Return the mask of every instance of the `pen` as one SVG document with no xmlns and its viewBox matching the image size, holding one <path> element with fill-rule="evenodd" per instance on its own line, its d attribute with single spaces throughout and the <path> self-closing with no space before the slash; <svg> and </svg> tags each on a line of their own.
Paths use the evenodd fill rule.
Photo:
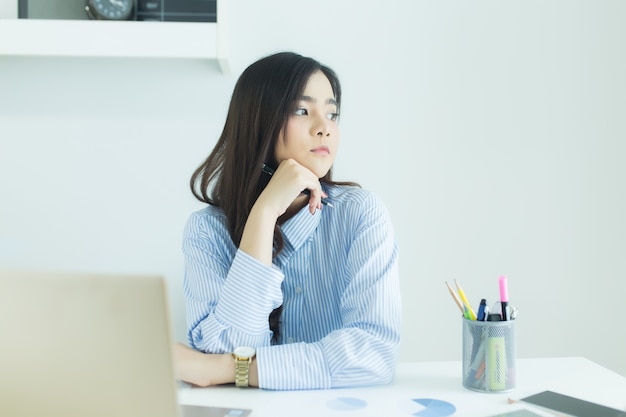
<svg viewBox="0 0 626 417">
<path fill-rule="evenodd" d="M 266 164 L 263 164 L 262 169 L 262 171 L 270 176 L 271 176 L 275 173 L 274 169 L 273 169 Z M 321 198 L 321 203 L 330 207 L 335 207 L 328 200 L 327 198 Z M 308 196 L 310 196 L 310 190 L 308 189 L 303 189 L 302 193 Z"/>
<path fill-rule="evenodd" d="M 477 318 L 478 321 L 484 321 L 485 319 L 487 304 L 487 303 L 486 299 L 482 298 L 478 309 Z"/>
<path fill-rule="evenodd" d="M 485 353 L 484 355 L 486 340 L 479 340 L 480 345 L 477 351 L 471 358 L 471 360 L 468 377 L 469 383 L 473 385 L 478 388 L 481 384 L 481 377 L 483 376 L 485 364 Z"/>
<path fill-rule="evenodd" d="M 468 300 L 459 284 L 458 283 L 456 279 L 455 278 L 455 283 L 460 297 L 463 302 L 463 303 L 467 308 L 469 312 L 470 318 L 472 320 L 476 320 L 476 316 L 470 305 Z"/>
<path fill-rule="evenodd" d="M 501 309 L 502 321 L 508 321 L 508 295 L 507 280 L 506 276 L 501 276 L 499 279 L 500 299 L 501 305 Z"/>
</svg>

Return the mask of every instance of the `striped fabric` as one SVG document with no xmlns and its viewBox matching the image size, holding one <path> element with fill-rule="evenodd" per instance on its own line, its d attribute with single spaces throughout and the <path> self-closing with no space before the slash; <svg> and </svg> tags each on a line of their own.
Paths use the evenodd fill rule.
<svg viewBox="0 0 626 417">
<path fill-rule="evenodd" d="M 392 379 L 399 346 L 401 322 L 401 304 L 398 271 L 398 251 L 389 215 L 382 203 L 374 194 L 356 187 L 335 186 L 324 189 L 334 207 L 326 207 L 312 215 L 306 207 L 282 226 L 286 246 L 270 268 L 235 247 L 228 234 L 225 217 L 221 209 L 210 206 L 192 214 L 185 228 L 183 246 L 185 265 L 184 285 L 189 343 L 198 350 L 214 353 L 232 352 L 237 346 L 256 346 L 260 388 L 281 390 L 343 387 L 385 383 Z M 278 336 L 274 342 L 267 322 L 270 311 L 284 304 Z"/>
</svg>

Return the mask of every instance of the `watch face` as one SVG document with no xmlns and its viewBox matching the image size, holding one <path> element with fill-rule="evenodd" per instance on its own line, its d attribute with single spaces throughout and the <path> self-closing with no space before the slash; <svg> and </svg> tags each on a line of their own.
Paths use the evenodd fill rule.
<svg viewBox="0 0 626 417">
<path fill-rule="evenodd" d="M 248 358 L 252 357 L 255 353 L 254 349 L 250 347 L 239 347 L 235 349 L 234 354 L 238 357 L 244 358 Z"/>
<path fill-rule="evenodd" d="M 88 0 L 86 8 L 89 17 L 94 19 L 119 20 L 126 20 L 130 18 L 132 14 L 134 0 Z"/>
</svg>

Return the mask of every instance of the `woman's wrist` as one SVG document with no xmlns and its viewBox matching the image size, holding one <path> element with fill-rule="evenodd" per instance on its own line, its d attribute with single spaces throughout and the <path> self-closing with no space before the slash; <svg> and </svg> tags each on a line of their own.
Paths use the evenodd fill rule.
<svg viewBox="0 0 626 417">
<path fill-rule="evenodd" d="M 182 344 L 178 343 L 175 347 L 175 352 L 176 378 L 183 381 L 199 386 L 208 386 L 234 383 L 235 379 L 235 368 L 234 361 L 230 353 L 222 354 L 206 354 L 190 348 Z"/>
<path fill-rule="evenodd" d="M 267 265 L 272 265 L 272 259 L 274 228 L 277 218 L 271 214 L 271 212 L 262 207 L 255 205 L 249 214 L 242 236 L 239 247 L 243 251 Z"/>
</svg>

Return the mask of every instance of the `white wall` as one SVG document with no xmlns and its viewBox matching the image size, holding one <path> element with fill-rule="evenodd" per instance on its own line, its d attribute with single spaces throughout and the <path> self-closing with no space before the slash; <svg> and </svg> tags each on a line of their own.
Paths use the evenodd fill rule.
<svg viewBox="0 0 626 417">
<path fill-rule="evenodd" d="M 287 48 L 315 57 L 336 69 L 343 81 L 342 145 L 336 166 L 337 178 L 355 180 L 382 196 L 392 214 L 400 247 L 405 320 L 401 360 L 459 360 L 461 337 L 459 315 L 443 283 L 457 278 L 475 304 L 483 297 L 496 301 L 498 275 L 508 274 L 511 302 L 519 307 L 518 357 L 585 356 L 626 376 L 626 335 L 622 321 L 626 289 L 625 148 L 626 128 L 626 1 L 482 1 L 478 2 L 389 0 L 385 2 L 319 0 L 315 2 L 229 0 L 232 75 L 221 75 L 216 65 L 197 61 L 0 57 L 0 267 L 150 273 L 164 274 L 170 283 L 176 338 L 184 340 L 180 244 L 182 228 L 189 213 L 201 207 L 188 192 L 188 177 L 212 146 L 221 129 L 232 88 L 240 71 L 260 56 Z"/>
</svg>

